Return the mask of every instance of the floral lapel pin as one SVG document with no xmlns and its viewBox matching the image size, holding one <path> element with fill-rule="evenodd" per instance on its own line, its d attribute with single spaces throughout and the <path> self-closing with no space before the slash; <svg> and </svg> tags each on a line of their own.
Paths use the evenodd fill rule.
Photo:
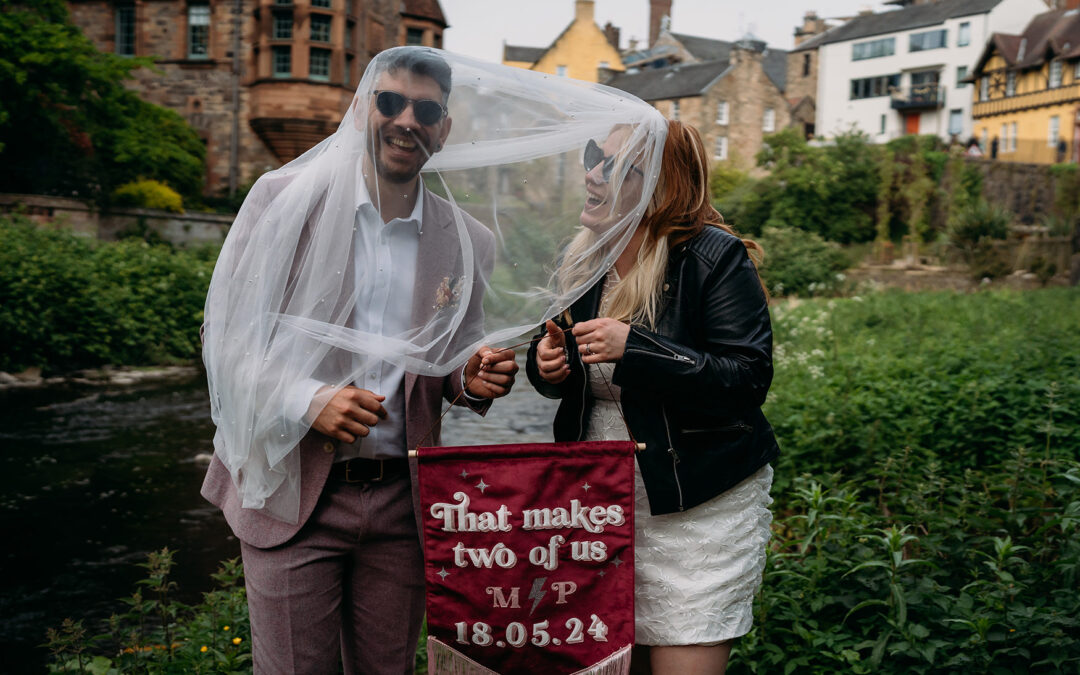
<svg viewBox="0 0 1080 675">
<path fill-rule="evenodd" d="M 441 311 L 445 309 L 455 309 L 459 306 L 463 287 L 464 276 L 445 276 L 435 293 L 435 302 L 432 308 L 437 311 Z"/>
</svg>

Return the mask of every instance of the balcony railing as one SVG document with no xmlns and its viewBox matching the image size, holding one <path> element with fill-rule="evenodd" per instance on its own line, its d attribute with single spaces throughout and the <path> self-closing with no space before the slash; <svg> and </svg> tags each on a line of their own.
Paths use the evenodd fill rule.
<svg viewBox="0 0 1080 675">
<path fill-rule="evenodd" d="M 945 87 L 939 84 L 925 84 L 908 87 L 893 89 L 891 93 L 891 108 L 897 110 L 939 108 L 943 107 L 945 102 Z"/>
</svg>

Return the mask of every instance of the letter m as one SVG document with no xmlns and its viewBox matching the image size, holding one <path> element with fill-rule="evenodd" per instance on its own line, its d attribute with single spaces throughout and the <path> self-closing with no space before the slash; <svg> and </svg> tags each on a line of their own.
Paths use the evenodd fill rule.
<svg viewBox="0 0 1080 675">
<path fill-rule="evenodd" d="M 486 593 L 493 596 L 493 607 L 498 608 L 520 608 L 519 601 L 519 587 L 512 587 L 509 598 L 505 596 L 502 587 L 486 587 Z"/>
</svg>

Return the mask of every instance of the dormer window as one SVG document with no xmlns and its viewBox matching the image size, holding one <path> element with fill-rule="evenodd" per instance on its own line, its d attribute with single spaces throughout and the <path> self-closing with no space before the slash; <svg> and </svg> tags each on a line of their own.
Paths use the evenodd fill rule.
<svg viewBox="0 0 1080 675">
<path fill-rule="evenodd" d="M 1063 65 L 1061 61 L 1052 61 L 1050 64 L 1048 87 L 1055 88 L 1062 86 L 1062 77 Z"/>
</svg>

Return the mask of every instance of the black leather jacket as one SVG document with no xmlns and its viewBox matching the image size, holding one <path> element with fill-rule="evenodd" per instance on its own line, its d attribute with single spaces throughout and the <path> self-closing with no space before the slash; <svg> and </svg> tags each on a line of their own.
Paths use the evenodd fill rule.
<svg viewBox="0 0 1080 675">
<path fill-rule="evenodd" d="M 622 409 L 634 439 L 647 445 L 637 456 L 653 515 L 692 509 L 736 485 L 779 456 L 779 449 L 773 431 L 760 409 L 772 380 L 772 335 L 767 303 L 754 267 L 739 239 L 718 228 L 706 226 L 701 233 L 670 251 L 659 317 L 655 331 L 632 325 L 623 358 L 614 368 L 613 383 L 621 387 Z M 526 369 L 530 382 L 544 397 L 562 399 L 554 423 L 555 441 L 581 440 L 592 403 L 583 366 L 572 333 L 567 333 L 571 373 L 561 384 L 553 385 L 540 378 L 536 362 L 536 340 L 529 350 Z M 569 309 L 573 323 L 596 317 L 602 283 L 592 288 Z"/>
</svg>

